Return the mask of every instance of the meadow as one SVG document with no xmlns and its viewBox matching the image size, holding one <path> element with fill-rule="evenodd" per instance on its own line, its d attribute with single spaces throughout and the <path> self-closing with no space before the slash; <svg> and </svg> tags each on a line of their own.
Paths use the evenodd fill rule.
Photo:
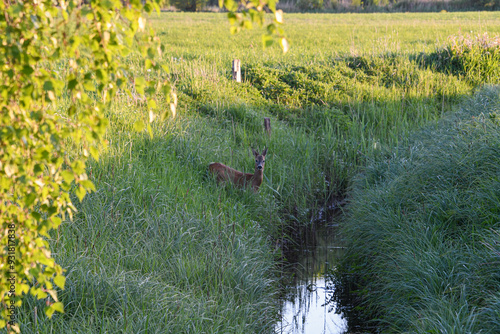
<svg viewBox="0 0 500 334">
<path fill-rule="evenodd" d="M 398 150 L 412 132 L 441 118 L 485 83 L 499 84 L 500 68 L 493 37 L 500 34 L 499 13 L 491 12 L 466 13 L 386 14 L 285 14 L 285 28 L 291 43 L 290 53 L 283 55 L 277 46 L 262 50 L 259 29 L 232 36 L 224 14 L 202 13 L 163 13 L 148 19 L 167 48 L 163 62 L 167 65 L 179 99 L 176 117 L 153 120 L 150 133 L 134 131 L 134 122 L 149 119 L 147 108 L 141 99 L 121 95 L 106 113 L 110 122 L 100 160 L 89 162 L 88 172 L 97 189 L 77 205 L 79 211 L 74 220 L 66 222 L 52 234 L 51 247 L 57 260 L 67 271 L 66 289 L 58 293 L 65 306 L 65 313 L 50 320 L 41 315 L 43 301 L 27 300 L 21 311 L 22 332 L 109 333 L 270 333 L 277 318 L 277 261 L 282 258 L 285 248 L 293 248 L 294 231 L 309 224 L 319 210 L 346 196 L 359 169 Z M 261 149 L 268 148 L 264 179 L 259 194 L 229 186 L 219 187 L 207 172 L 208 163 L 216 161 L 247 172 L 254 168 L 250 147 Z M 242 59 L 243 84 L 231 81 L 231 60 Z M 160 75 L 156 73 L 144 73 L 133 54 L 128 60 L 133 74 Z M 272 135 L 267 137 L 262 126 L 264 117 L 271 117 Z M 168 108 L 165 101 L 157 100 L 159 107 Z"/>
</svg>

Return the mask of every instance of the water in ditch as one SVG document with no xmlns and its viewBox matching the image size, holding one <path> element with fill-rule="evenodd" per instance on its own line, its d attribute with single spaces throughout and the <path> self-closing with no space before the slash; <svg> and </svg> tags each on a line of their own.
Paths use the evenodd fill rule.
<svg viewBox="0 0 500 334">
<path fill-rule="evenodd" d="M 327 274 L 335 267 L 344 250 L 338 237 L 337 226 L 334 222 L 323 222 L 315 225 L 304 233 L 297 251 L 292 254 L 283 269 L 283 290 L 281 300 L 281 320 L 275 325 L 275 332 L 285 334 L 342 334 L 347 332 L 349 328 L 347 321 L 333 297 L 335 287 Z"/>
</svg>

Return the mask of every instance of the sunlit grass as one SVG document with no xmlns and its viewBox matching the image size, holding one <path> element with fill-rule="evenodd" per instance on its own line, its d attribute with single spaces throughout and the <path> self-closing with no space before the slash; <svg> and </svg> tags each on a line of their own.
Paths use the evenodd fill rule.
<svg viewBox="0 0 500 334">
<path fill-rule="evenodd" d="M 257 61 L 278 63 L 283 62 L 297 62 L 304 65 L 309 62 L 326 61 L 341 54 L 364 55 L 370 54 L 377 55 L 395 52 L 405 54 L 433 51 L 447 41 L 448 36 L 461 33 L 482 34 L 486 32 L 491 35 L 500 34 L 500 28 L 497 23 L 500 18 L 499 12 L 470 12 L 466 13 L 423 13 L 363 14 L 285 14 L 285 30 L 291 43 L 290 51 L 283 56 L 277 45 L 263 52 L 261 46 L 260 35 L 264 32 L 257 27 L 252 31 L 234 35 L 229 35 L 229 25 L 224 14 L 202 13 L 163 13 L 159 16 L 152 15 L 151 19 L 159 35 L 167 46 L 167 56 L 189 60 L 194 58 L 221 65 L 221 69 L 229 69 L 231 59 L 240 58 L 243 63 Z"/>
</svg>

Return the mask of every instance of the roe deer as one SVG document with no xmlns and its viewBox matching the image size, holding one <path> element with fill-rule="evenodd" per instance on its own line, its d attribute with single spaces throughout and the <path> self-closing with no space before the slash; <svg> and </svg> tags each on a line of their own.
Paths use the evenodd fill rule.
<svg viewBox="0 0 500 334">
<path fill-rule="evenodd" d="M 252 148 L 252 151 L 256 159 L 255 162 L 255 171 L 253 174 L 249 173 L 243 173 L 225 165 L 220 163 L 209 163 L 209 170 L 212 174 L 216 175 L 217 182 L 221 183 L 227 181 L 231 182 L 238 186 L 243 187 L 247 185 L 251 185 L 254 192 L 257 192 L 263 180 L 263 174 L 265 161 L 265 157 L 267 153 L 267 149 L 266 147 L 260 155 L 256 150 Z"/>
</svg>

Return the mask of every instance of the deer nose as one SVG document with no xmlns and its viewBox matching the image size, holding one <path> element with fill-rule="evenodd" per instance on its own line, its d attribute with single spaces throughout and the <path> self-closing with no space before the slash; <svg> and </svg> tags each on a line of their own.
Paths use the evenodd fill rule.
<svg viewBox="0 0 500 334">
<path fill-rule="evenodd" d="M 260 170 L 263 168 L 262 165 L 258 165 L 257 168 Z"/>
</svg>

